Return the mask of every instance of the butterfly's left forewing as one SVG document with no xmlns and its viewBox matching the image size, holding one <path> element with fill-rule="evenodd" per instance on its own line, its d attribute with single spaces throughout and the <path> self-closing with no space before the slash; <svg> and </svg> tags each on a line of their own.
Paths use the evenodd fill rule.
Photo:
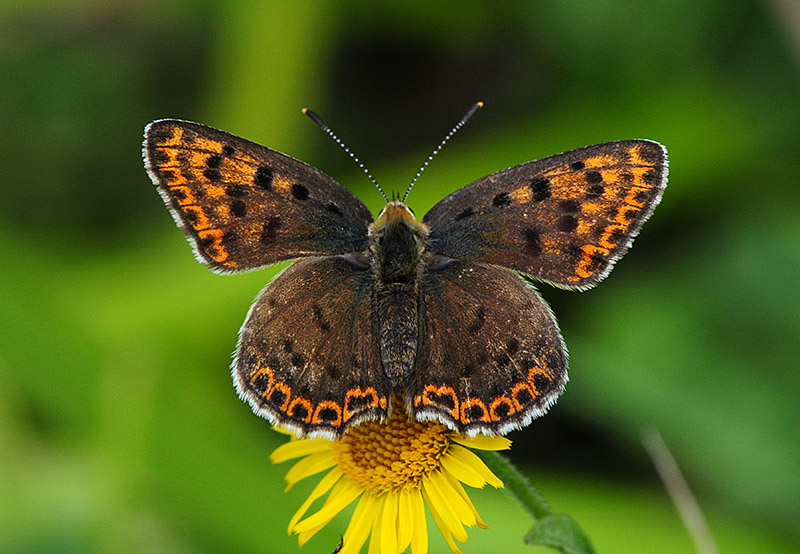
<svg viewBox="0 0 800 554">
<path fill-rule="evenodd" d="M 658 143 L 646 140 L 627 140 L 594 145 L 512 167 L 480 179 L 451 194 L 434 206 L 422 219 L 430 228 L 430 249 L 436 253 L 460 260 L 481 261 L 508 267 L 563 288 L 584 289 L 594 285 L 609 273 L 615 261 L 623 255 L 642 226 L 660 200 L 666 184 L 667 172 L 666 150 Z"/>
<path fill-rule="evenodd" d="M 198 124 L 179 120 L 157 120 L 146 126 L 143 150 L 148 172 L 174 217 L 194 248 L 198 258 L 213 270 L 223 272 L 252 269 L 286 259 L 323 254 L 340 254 L 362 251 L 368 246 L 367 230 L 373 216 L 357 197 L 324 173 L 302 162 L 270 149 L 222 131 Z"/>
</svg>

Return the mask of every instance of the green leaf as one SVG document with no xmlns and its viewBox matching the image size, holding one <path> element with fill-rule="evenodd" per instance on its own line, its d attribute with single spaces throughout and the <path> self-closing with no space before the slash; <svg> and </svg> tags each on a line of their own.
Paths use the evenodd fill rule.
<svg viewBox="0 0 800 554">
<path fill-rule="evenodd" d="M 527 544 L 546 546 L 556 549 L 566 554 L 589 554 L 595 552 L 589 540 L 574 520 L 566 514 L 551 514 L 538 520 L 524 539 Z"/>
</svg>

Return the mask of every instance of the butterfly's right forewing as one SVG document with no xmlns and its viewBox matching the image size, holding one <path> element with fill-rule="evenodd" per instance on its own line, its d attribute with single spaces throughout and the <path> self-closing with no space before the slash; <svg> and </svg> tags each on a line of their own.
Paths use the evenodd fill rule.
<svg viewBox="0 0 800 554">
<path fill-rule="evenodd" d="M 224 272 L 252 269 L 286 259 L 323 254 L 339 254 L 362 251 L 368 246 L 367 230 L 373 216 L 357 197 L 324 173 L 300 161 L 242 138 L 200 124 L 177 120 L 159 120 L 148 125 L 145 131 L 144 154 L 147 170 L 177 222 L 193 246 L 199 259 L 215 271 Z"/>
</svg>

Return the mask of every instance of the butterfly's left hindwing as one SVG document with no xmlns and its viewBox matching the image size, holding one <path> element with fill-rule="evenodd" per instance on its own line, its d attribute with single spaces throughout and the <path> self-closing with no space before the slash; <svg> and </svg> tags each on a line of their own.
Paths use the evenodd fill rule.
<svg viewBox="0 0 800 554">
<path fill-rule="evenodd" d="M 215 271 L 224 272 L 252 269 L 286 259 L 323 254 L 340 254 L 362 251 L 368 246 L 367 230 L 373 216 L 358 198 L 331 178 L 313 167 L 275 151 L 225 132 L 195 123 L 178 120 L 158 120 L 146 126 L 143 149 L 146 167 L 169 209 L 193 246 L 199 259 Z"/>
<path fill-rule="evenodd" d="M 567 379 L 567 353 L 559 330 L 551 311 L 535 290 L 511 271 L 484 264 L 446 260 L 425 270 L 421 292 L 420 338 L 415 370 L 407 389 L 408 399 L 416 419 L 439 419 L 458 432 L 469 436 L 479 433 L 501 435 L 526 425 L 534 418 L 544 414 L 562 392 Z"/>
</svg>

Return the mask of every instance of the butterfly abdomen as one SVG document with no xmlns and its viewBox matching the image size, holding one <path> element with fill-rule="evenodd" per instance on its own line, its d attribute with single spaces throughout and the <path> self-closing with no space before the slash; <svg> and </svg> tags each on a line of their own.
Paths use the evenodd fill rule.
<svg viewBox="0 0 800 554">
<path fill-rule="evenodd" d="M 398 392 L 405 387 L 413 371 L 418 347 L 418 303 L 416 295 L 410 294 L 403 289 L 378 289 L 376 296 L 378 308 L 376 312 L 381 359 L 384 372 L 392 389 Z"/>
</svg>

